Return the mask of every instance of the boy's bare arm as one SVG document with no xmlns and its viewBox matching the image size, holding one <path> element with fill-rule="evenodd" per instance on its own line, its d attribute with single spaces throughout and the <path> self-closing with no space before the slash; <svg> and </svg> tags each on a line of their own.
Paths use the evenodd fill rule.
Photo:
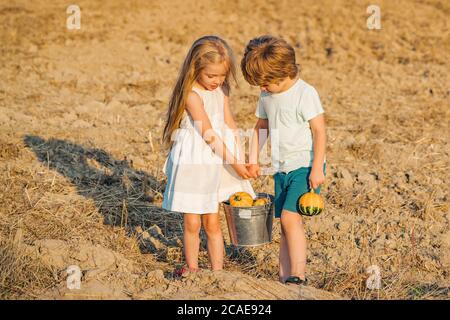
<svg viewBox="0 0 450 320">
<path fill-rule="evenodd" d="M 315 188 L 319 186 L 324 183 L 325 179 L 323 171 L 323 166 L 325 157 L 326 141 L 326 135 L 324 115 L 321 114 L 314 118 L 309 121 L 312 133 L 313 139 L 313 146 L 314 158 L 312 166 L 312 170 L 310 176 L 310 187 Z"/>
<path fill-rule="evenodd" d="M 265 143 L 268 137 L 269 133 L 268 119 L 258 119 L 258 120 L 255 126 L 250 144 L 249 164 L 250 166 L 249 170 L 253 177 L 256 173 L 260 175 L 258 161 L 259 157 L 259 153 L 262 147 Z"/>
</svg>

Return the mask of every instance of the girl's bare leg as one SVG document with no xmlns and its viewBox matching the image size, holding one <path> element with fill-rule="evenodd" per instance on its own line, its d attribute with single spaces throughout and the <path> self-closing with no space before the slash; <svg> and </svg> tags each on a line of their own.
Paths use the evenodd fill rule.
<svg viewBox="0 0 450 320">
<path fill-rule="evenodd" d="M 212 270 L 223 270 L 224 250 L 223 238 L 220 223 L 219 216 L 218 212 L 213 214 L 206 214 L 202 215 L 202 221 L 207 237 L 207 248 Z"/>
<path fill-rule="evenodd" d="M 201 227 L 201 217 L 197 214 L 193 214 L 186 213 L 184 216 L 184 232 L 183 236 L 184 246 L 184 252 L 186 263 L 189 269 L 198 269 L 198 257 L 199 253 L 200 239 L 199 235 Z"/>
</svg>

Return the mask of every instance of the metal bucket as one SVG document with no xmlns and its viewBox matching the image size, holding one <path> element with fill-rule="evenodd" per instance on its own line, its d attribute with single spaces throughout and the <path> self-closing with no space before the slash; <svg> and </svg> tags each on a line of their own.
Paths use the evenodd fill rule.
<svg viewBox="0 0 450 320">
<path fill-rule="evenodd" d="M 256 246 L 272 242 L 272 231 L 274 212 L 274 198 L 272 195 L 265 193 L 258 193 L 256 198 L 269 198 L 271 202 L 263 206 L 241 207 L 234 207 L 229 204 L 229 201 L 222 202 L 224 209 L 231 241 L 234 246 L 242 247 L 249 246 Z"/>
</svg>

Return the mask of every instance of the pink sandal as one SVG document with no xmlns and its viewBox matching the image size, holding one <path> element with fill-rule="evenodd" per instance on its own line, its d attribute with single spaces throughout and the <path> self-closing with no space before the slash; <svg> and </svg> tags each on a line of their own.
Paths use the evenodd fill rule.
<svg viewBox="0 0 450 320">
<path fill-rule="evenodd" d="M 174 274 L 176 277 L 180 277 L 184 274 L 188 272 L 192 272 L 195 273 L 200 271 L 200 269 L 191 269 L 186 266 L 184 266 L 180 268 L 175 270 L 174 273 Z"/>
</svg>

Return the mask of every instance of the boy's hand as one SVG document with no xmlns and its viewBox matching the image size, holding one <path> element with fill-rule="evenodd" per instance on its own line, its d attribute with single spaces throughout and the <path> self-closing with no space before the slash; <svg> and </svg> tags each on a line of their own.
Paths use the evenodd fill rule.
<svg viewBox="0 0 450 320">
<path fill-rule="evenodd" d="M 309 179 L 310 188 L 316 189 L 317 188 L 325 182 L 325 177 L 322 169 L 315 169 L 313 168 L 310 174 Z"/>
<path fill-rule="evenodd" d="M 256 178 L 260 176 L 261 174 L 261 172 L 259 164 L 246 164 L 246 166 L 250 175 L 251 178 Z"/>
<path fill-rule="evenodd" d="M 248 179 L 251 177 L 249 172 L 244 164 L 243 164 L 236 163 L 232 165 L 233 168 L 240 177 L 244 179 Z"/>
</svg>

